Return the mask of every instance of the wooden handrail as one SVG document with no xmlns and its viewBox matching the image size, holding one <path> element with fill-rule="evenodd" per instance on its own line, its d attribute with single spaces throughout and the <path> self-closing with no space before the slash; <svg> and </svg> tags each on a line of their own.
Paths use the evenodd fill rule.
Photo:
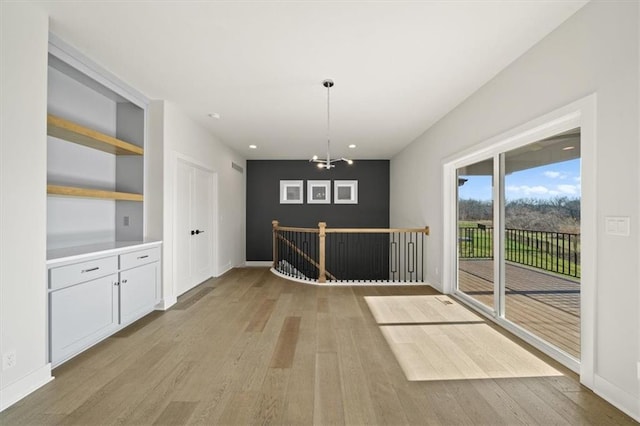
<svg viewBox="0 0 640 426">
<path fill-rule="evenodd" d="M 318 282 L 325 283 L 327 275 L 326 270 L 326 222 L 319 222 L 318 226 L 319 228 L 319 271 Z"/>
<path fill-rule="evenodd" d="M 320 270 L 321 270 L 320 265 L 312 258 L 305 253 L 293 243 L 282 236 L 278 234 L 277 238 L 284 242 L 287 245 L 294 250 L 314 266 Z M 335 276 L 325 270 L 326 277 L 325 275 L 325 281 L 321 281 L 326 283 L 326 279 L 327 275 L 331 280 L 336 280 Z"/>
<path fill-rule="evenodd" d="M 429 226 L 424 228 L 327 228 L 325 233 L 423 233 L 429 236 Z"/>
<path fill-rule="evenodd" d="M 311 233 L 319 233 L 319 229 L 317 228 L 311 228 L 291 227 L 283 227 L 278 226 L 274 229 L 281 231 L 304 232 Z M 273 221 L 276 222 L 278 221 Z"/>
<path fill-rule="evenodd" d="M 418 233 L 423 233 L 428 236 L 430 231 L 428 226 L 423 228 L 327 228 L 325 223 L 325 232 L 328 233 L 409 233 L 413 232 Z M 272 221 L 275 222 L 274 229 L 281 231 L 303 232 L 312 233 L 320 233 L 320 228 L 313 228 L 293 227 L 279 226 L 277 221 Z"/>
<path fill-rule="evenodd" d="M 276 268 L 278 261 L 277 239 L 278 235 L 278 229 L 279 221 L 275 220 L 272 221 L 273 233 L 273 263 L 272 268 Z"/>
<path fill-rule="evenodd" d="M 277 268 L 279 256 L 278 249 L 278 240 L 283 241 L 319 270 L 318 279 L 318 283 L 325 283 L 328 276 L 331 280 L 337 280 L 335 276 L 326 271 L 326 238 L 327 234 L 337 234 L 341 233 L 352 234 L 371 234 L 414 233 L 427 235 L 431 234 L 428 226 L 421 228 L 327 228 L 326 222 L 320 222 L 317 228 L 291 227 L 281 226 L 277 220 L 272 220 L 273 234 L 273 267 Z M 319 258 L 317 262 L 305 253 L 293 243 L 279 234 L 280 231 L 296 232 L 318 234 L 318 248 Z"/>
</svg>

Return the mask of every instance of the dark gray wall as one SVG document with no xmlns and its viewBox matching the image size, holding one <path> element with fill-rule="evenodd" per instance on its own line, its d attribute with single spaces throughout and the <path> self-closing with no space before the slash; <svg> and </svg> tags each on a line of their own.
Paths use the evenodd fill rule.
<svg viewBox="0 0 640 426">
<path fill-rule="evenodd" d="M 346 227 L 389 228 L 389 160 L 357 160 L 352 166 L 342 162 L 329 171 L 319 169 L 306 160 L 248 160 L 247 165 L 247 211 L 246 252 L 248 261 L 264 261 L 272 259 L 272 220 L 278 220 L 282 226 L 317 227 L 318 222 L 325 221 L 328 227 Z M 306 180 L 332 180 L 332 204 L 306 204 Z M 333 204 L 333 180 L 358 180 L 358 204 Z M 280 204 L 280 180 L 304 180 L 304 204 Z"/>
</svg>

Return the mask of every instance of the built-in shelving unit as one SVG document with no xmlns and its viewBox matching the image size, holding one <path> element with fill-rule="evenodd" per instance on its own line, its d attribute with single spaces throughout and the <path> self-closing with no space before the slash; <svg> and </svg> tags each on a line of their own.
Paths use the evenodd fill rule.
<svg viewBox="0 0 640 426">
<path fill-rule="evenodd" d="M 143 148 L 65 119 L 49 114 L 47 118 L 47 131 L 48 135 L 70 142 L 111 154 L 116 155 L 144 155 Z M 134 193 L 101 190 L 97 189 L 79 187 L 56 185 L 47 185 L 47 193 L 51 195 L 117 200 L 136 201 L 143 201 L 143 195 Z"/>
<path fill-rule="evenodd" d="M 161 242 L 146 240 L 144 196 L 145 178 L 146 109 L 149 100 L 55 37 L 49 42 L 47 114 L 47 292 L 49 361 L 55 367 L 154 310 L 161 299 Z"/>
<path fill-rule="evenodd" d="M 102 243 L 144 240 L 144 207 L 146 100 L 112 76 L 100 73 L 98 68 L 86 58 L 72 56 L 57 41 L 50 45 L 48 74 L 47 123 L 48 144 L 47 161 L 47 248 L 51 250 Z"/>
<path fill-rule="evenodd" d="M 115 155 L 143 155 L 144 149 L 140 147 L 105 134 L 62 118 L 49 114 L 47 122 L 47 129 L 48 135 Z"/>
<path fill-rule="evenodd" d="M 55 185 L 47 185 L 47 193 L 51 195 L 55 195 L 75 197 L 106 199 L 116 200 L 137 201 L 143 201 L 143 194 L 138 194 L 121 192 L 98 190 L 94 189 L 65 186 Z"/>
</svg>

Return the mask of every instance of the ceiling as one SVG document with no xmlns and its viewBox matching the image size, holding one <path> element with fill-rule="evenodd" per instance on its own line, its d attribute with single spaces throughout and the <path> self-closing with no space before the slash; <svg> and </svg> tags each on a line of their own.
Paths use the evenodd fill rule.
<svg viewBox="0 0 640 426">
<path fill-rule="evenodd" d="M 326 152 L 327 100 L 322 81 L 330 77 L 336 84 L 331 90 L 331 135 L 332 155 L 361 159 L 389 159 L 583 6 L 587 1 L 538 1 L 516 0 L 494 1 L 287 1 L 59 1 L 34 3 L 49 12 L 52 32 L 150 98 L 170 101 L 247 159 L 306 159 Z M 209 113 L 219 113 L 220 119 L 209 118 Z M 352 150 L 346 148 L 350 143 L 358 146 Z"/>
</svg>

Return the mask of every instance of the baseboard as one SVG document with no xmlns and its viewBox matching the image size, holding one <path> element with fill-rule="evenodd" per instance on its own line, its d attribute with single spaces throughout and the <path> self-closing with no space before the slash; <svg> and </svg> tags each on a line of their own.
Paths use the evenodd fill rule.
<svg viewBox="0 0 640 426">
<path fill-rule="evenodd" d="M 223 275 L 227 272 L 232 269 L 232 267 L 231 262 L 228 262 L 228 263 L 220 267 L 217 274 L 216 273 L 215 277 L 219 277 Z"/>
<path fill-rule="evenodd" d="M 270 267 L 273 265 L 273 261 L 245 261 L 245 267 Z"/>
<path fill-rule="evenodd" d="M 51 364 L 48 363 L 17 381 L 0 390 L 0 411 L 2 411 L 14 404 L 55 378 L 51 374 Z"/>
<path fill-rule="evenodd" d="M 164 311 L 167 310 L 176 303 L 177 303 L 177 297 L 173 296 L 173 297 L 165 299 L 163 299 L 155 306 L 155 310 L 160 310 Z"/>
<path fill-rule="evenodd" d="M 629 393 L 596 374 L 594 378 L 594 386 L 593 391 L 598 395 L 640 423 L 640 398 Z"/>
</svg>

